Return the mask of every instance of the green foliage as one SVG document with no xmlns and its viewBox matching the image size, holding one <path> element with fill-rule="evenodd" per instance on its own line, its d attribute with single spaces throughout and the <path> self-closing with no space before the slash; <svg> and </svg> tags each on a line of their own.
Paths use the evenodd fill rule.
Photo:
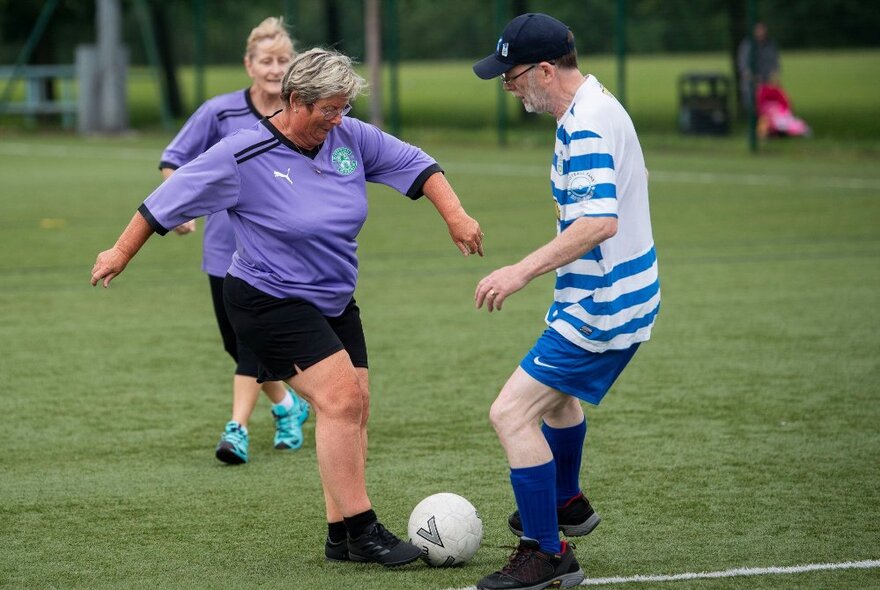
<svg viewBox="0 0 880 590">
<path fill-rule="evenodd" d="M 334 46 L 356 56 L 364 57 L 364 4 L 362 0 L 281 1 L 275 0 L 143 0 L 161 11 L 171 25 L 175 59 L 180 65 L 194 62 L 196 32 L 204 33 L 206 58 L 210 64 L 240 63 L 248 32 L 267 16 L 285 15 L 300 46 Z M 626 0 L 626 40 L 630 51 L 645 53 L 724 51 L 735 45 L 745 31 L 746 0 L 719 2 L 695 2 L 691 0 Z M 492 50 L 504 24 L 497 22 L 495 0 L 396 0 L 400 56 L 407 60 L 472 59 Z M 783 49 L 878 47 L 879 41 L 880 13 L 872 3 L 859 0 L 761 0 L 758 17 L 765 20 Z M 617 2 L 602 0 L 506 0 L 503 22 L 521 12 L 545 12 L 562 20 L 574 30 L 580 53 L 613 53 L 615 46 Z M 76 44 L 95 42 L 94 1 L 61 0 L 37 53 L 40 63 L 72 63 Z M 0 63 L 12 63 L 27 38 L 45 1 L 41 0 L 0 0 Z M 147 63 L 143 39 L 145 25 L 137 16 L 134 2 L 122 0 L 124 37 L 134 64 Z M 197 23 L 195 7 L 202 2 L 205 20 Z M 384 0 L 386 15 L 393 2 Z"/>
<path fill-rule="evenodd" d="M 371 354 L 370 494 L 380 515 L 395 532 L 403 533 L 410 508 L 431 492 L 452 491 L 468 497 L 483 514 L 486 535 L 474 561 L 459 569 L 437 570 L 418 565 L 394 571 L 368 566 L 323 563 L 323 508 L 314 456 L 314 420 L 306 424 L 307 445 L 291 455 L 272 450 L 269 404 L 261 399 L 252 423 L 252 463 L 226 468 L 213 459 L 213 447 L 229 414 L 231 362 L 222 351 L 199 261 L 199 235 L 154 237 L 108 291 L 87 285 L 95 253 L 110 246 L 144 196 L 160 181 L 155 166 L 168 135 L 111 140 L 5 135 L 0 145 L 0 251 L 0 413 L 6 418 L 0 467 L 0 588 L 293 588 L 436 589 L 465 587 L 501 565 L 513 540 L 504 522 L 513 505 L 504 457 L 486 417 L 491 400 L 541 329 L 553 279 L 544 276 L 511 298 L 497 315 L 473 310 L 473 286 L 490 270 L 518 259 L 553 236 L 553 209 L 546 190 L 552 121 L 542 118 L 542 145 L 498 151 L 484 144 L 419 142 L 442 162 L 463 201 L 487 233 L 485 259 L 460 257 L 429 202 L 410 202 L 382 186 L 370 189 L 371 213 L 360 239 L 362 271 L 358 293 Z M 665 137 L 647 142 L 653 217 L 663 291 L 662 310 L 654 333 L 599 408 L 590 407 L 583 482 L 605 522 L 577 547 L 590 578 L 849 561 L 880 558 L 879 330 L 880 176 L 873 159 L 848 151 L 792 152 L 785 143 L 766 146 L 761 159 L 749 156 L 740 140 Z M 876 588 L 876 568 L 688 582 L 694 588 Z"/>
</svg>

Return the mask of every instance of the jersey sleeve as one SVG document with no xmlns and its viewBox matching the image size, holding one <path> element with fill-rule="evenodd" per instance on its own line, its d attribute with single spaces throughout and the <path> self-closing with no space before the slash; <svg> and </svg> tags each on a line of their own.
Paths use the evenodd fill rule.
<svg viewBox="0 0 880 590">
<path fill-rule="evenodd" d="M 165 168 L 176 169 L 193 160 L 205 151 L 219 139 L 219 129 L 217 119 L 209 101 L 201 105 L 187 121 L 172 141 L 165 149 L 162 154 L 159 166 L 160 169 Z"/>
<path fill-rule="evenodd" d="M 422 150 L 378 129 L 372 125 L 357 121 L 359 130 L 357 134 L 365 171 L 365 179 L 369 182 L 384 184 L 413 199 L 422 197 L 422 186 L 431 174 L 443 171 L 436 161 Z"/>
<path fill-rule="evenodd" d="M 562 162 L 563 176 L 557 180 L 562 180 L 563 187 L 554 186 L 554 190 L 562 189 L 558 194 L 561 204 L 565 205 L 565 216 L 569 222 L 579 217 L 618 217 L 617 184 L 617 174 L 612 143 L 614 139 L 610 130 L 599 129 L 595 131 L 589 130 L 580 130 L 572 132 L 566 139 L 569 143 L 568 159 Z"/>
<path fill-rule="evenodd" d="M 153 192 L 138 209 L 150 224 L 156 233 L 163 235 L 173 228 L 185 222 L 206 215 L 231 208 L 237 204 L 240 193 L 240 178 L 238 168 L 232 151 L 225 141 L 221 141 L 190 162 L 182 166 Z"/>
</svg>

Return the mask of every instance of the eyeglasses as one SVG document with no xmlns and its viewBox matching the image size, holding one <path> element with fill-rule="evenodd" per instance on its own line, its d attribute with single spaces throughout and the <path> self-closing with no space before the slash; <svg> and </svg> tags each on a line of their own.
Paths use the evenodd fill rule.
<svg viewBox="0 0 880 590">
<path fill-rule="evenodd" d="M 501 74 L 500 78 L 503 85 L 512 85 L 514 81 L 528 72 L 537 67 L 537 64 L 533 64 L 518 74 L 512 77 L 508 78 L 506 74 Z"/>
<path fill-rule="evenodd" d="M 503 85 L 512 85 L 514 81 L 525 74 L 538 66 L 540 64 L 533 64 L 518 74 L 512 77 L 508 78 L 506 74 L 501 74 L 500 78 Z M 555 61 L 547 61 L 551 65 L 555 65 Z"/>
<path fill-rule="evenodd" d="M 338 116 L 345 116 L 352 110 L 352 105 L 347 103 L 341 109 L 333 107 L 318 107 L 319 111 L 321 112 L 324 119 L 329 121 L 334 119 Z"/>
</svg>

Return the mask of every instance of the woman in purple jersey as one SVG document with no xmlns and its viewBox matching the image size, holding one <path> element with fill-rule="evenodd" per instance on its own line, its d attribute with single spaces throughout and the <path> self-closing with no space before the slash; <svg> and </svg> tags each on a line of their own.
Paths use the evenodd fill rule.
<svg viewBox="0 0 880 590">
<path fill-rule="evenodd" d="M 353 297 L 357 280 L 357 237 L 367 217 L 366 182 L 382 183 L 415 200 L 426 195 L 445 222 L 453 242 L 463 255 L 483 254 L 481 226 L 467 214 L 436 161 L 421 150 L 356 119 L 344 117 L 365 83 L 346 56 L 331 50 L 315 49 L 296 55 L 282 81 L 283 112 L 224 139 L 178 171 L 145 200 L 113 248 L 99 254 L 92 270 L 91 284 L 106 286 L 121 272 L 154 231 L 161 234 L 194 217 L 226 209 L 234 229 L 238 246 L 224 283 L 224 303 L 237 336 L 260 358 L 260 380 L 282 379 L 303 396 L 316 411 L 316 454 L 324 495 L 328 527 L 324 556 L 329 560 L 369 562 L 396 567 L 419 559 L 421 550 L 395 536 L 378 521 L 366 489 L 367 424 L 370 394 L 366 344 L 358 306 Z"/>
<path fill-rule="evenodd" d="M 162 154 L 160 169 L 165 180 L 178 168 L 194 159 L 222 138 L 239 129 L 251 126 L 260 119 L 281 110 L 281 80 L 294 54 L 294 46 L 281 18 L 269 17 L 253 29 L 247 40 L 244 66 L 253 83 L 249 88 L 218 96 L 206 101 L 193 115 Z M 215 314 L 225 349 L 237 363 L 233 381 L 233 403 L 231 420 L 227 423 L 216 450 L 216 457 L 225 463 L 236 464 L 247 462 L 249 441 L 248 422 L 258 400 L 261 384 L 257 382 L 258 357 L 237 339 L 223 305 L 223 281 L 235 250 L 234 233 L 226 212 L 222 211 L 205 217 L 202 268 L 208 275 Z M 309 416 L 309 405 L 280 381 L 265 381 L 261 388 L 272 402 L 272 413 L 275 423 L 274 448 L 281 450 L 295 450 L 303 445 L 302 425 Z M 195 231 L 195 220 L 179 225 L 174 231 L 181 235 Z"/>
</svg>

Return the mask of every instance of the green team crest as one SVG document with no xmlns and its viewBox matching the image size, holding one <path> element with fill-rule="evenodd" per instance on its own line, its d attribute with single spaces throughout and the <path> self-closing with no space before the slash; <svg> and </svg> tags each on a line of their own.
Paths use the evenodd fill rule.
<svg viewBox="0 0 880 590">
<path fill-rule="evenodd" d="M 343 175 L 351 175 L 357 168 L 358 164 L 351 149 L 346 147 L 339 147 L 334 150 L 332 154 L 332 161 L 337 171 Z"/>
</svg>

